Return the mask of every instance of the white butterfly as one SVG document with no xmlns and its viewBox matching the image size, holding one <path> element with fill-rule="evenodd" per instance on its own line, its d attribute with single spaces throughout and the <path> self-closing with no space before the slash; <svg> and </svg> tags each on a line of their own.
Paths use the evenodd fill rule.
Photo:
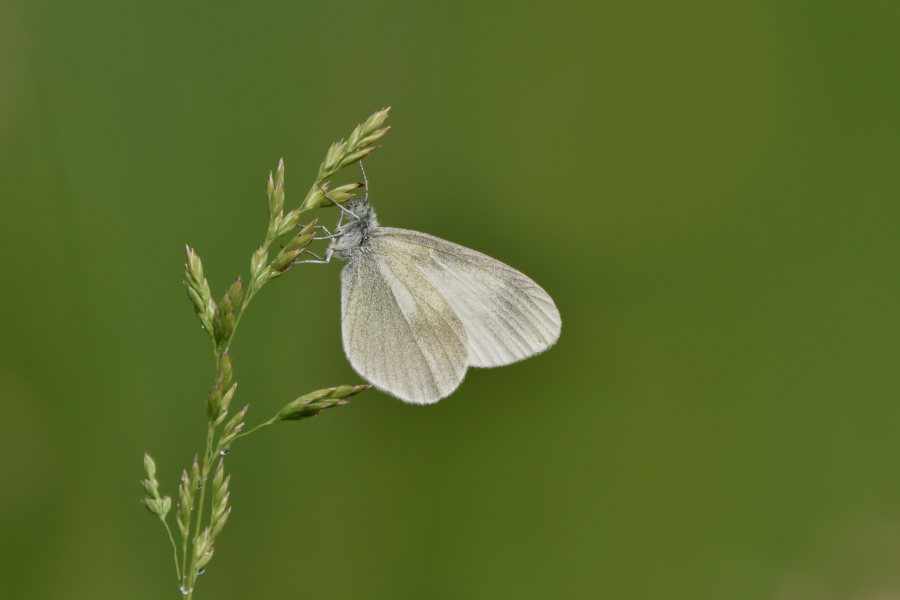
<svg viewBox="0 0 900 600">
<path fill-rule="evenodd" d="M 558 340 L 561 328 L 560 314 L 550 296 L 531 279 L 507 265 L 474 250 L 419 232 L 379 226 L 367 198 L 340 207 L 351 219 L 343 227 L 340 220 L 324 259 L 304 262 L 328 262 L 332 255 L 347 261 L 341 275 L 343 349 L 354 369 L 377 388 L 413 404 L 431 404 L 452 393 L 460 385 L 468 367 L 493 367 L 511 364 L 544 351 Z"/>
</svg>

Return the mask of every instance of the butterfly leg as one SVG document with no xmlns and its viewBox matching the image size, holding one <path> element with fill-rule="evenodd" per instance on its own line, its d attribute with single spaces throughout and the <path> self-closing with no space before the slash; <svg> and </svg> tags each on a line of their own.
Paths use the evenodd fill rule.
<svg viewBox="0 0 900 600">
<path fill-rule="evenodd" d="M 305 263 L 314 264 L 328 264 L 330 261 L 334 251 L 330 249 L 326 251 L 324 259 L 315 254 L 307 250 L 306 253 L 311 255 L 317 259 L 315 260 L 310 260 L 298 261 L 292 264 L 307 264 Z"/>
<path fill-rule="evenodd" d="M 333 234 L 324 226 L 317 225 L 313 228 L 320 229 L 326 233 L 327 235 L 323 237 L 315 237 L 314 240 L 323 240 L 332 239 L 340 236 L 340 233 Z"/>
</svg>

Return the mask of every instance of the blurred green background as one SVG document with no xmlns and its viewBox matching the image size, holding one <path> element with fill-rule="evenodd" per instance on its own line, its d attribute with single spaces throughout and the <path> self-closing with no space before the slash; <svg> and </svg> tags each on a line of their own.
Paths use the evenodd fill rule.
<svg viewBox="0 0 900 600">
<path fill-rule="evenodd" d="M 472 370 L 457 393 L 432 408 L 411 407 L 373 390 L 315 420 L 272 427 L 236 445 L 229 460 L 234 511 L 196 598 L 433 599 L 643 598 L 828 600 L 900 597 L 900 117 L 900 5 L 896 2 L 508 2 L 256 3 L 0 1 L 0 275 L 0 596 L 7 598 L 178 598 L 165 531 L 140 505 L 141 452 L 155 456 L 164 493 L 175 494 L 178 474 L 203 443 L 205 398 L 212 379 L 210 348 L 181 285 L 184 243 L 197 247 L 217 298 L 264 237 L 266 175 L 285 157 L 289 207 L 302 199 L 329 144 L 377 109 L 391 104 L 390 133 L 366 165 L 381 223 L 428 232 L 493 255 L 531 276 L 555 297 L 565 322 L 559 345 L 542 356 L 500 370 Z M 239 405 L 250 403 L 251 426 L 307 390 L 360 381 L 343 356 L 339 330 L 339 264 L 299 268 L 265 288 L 249 310 L 233 346 Z"/>
</svg>

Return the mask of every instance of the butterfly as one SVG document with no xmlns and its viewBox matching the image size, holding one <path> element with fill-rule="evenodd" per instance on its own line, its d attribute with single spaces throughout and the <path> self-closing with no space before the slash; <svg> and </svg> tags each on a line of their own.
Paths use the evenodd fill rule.
<svg viewBox="0 0 900 600">
<path fill-rule="evenodd" d="M 334 256 L 347 262 L 341 273 L 341 318 L 343 345 L 348 360 L 356 372 L 379 389 L 411 404 L 433 404 L 458 389 L 469 367 L 496 367 L 514 363 L 547 350 L 560 338 L 561 316 L 550 295 L 526 275 L 484 254 L 422 232 L 380 226 L 367 196 L 339 206 L 342 210 L 335 233 L 326 236 L 331 242 L 324 257 L 303 262 L 327 263 Z M 350 221 L 342 225 L 345 214 Z"/>
</svg>

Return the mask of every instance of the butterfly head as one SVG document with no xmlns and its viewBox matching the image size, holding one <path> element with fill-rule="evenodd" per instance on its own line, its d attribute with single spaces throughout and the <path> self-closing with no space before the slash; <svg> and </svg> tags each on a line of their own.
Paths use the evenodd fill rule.
<svg viewBox="0 0 900 600">
<path fill-rule="evenodd" d="M 365 227 L 369 227 L 370 228 L 378 226 L 374 209 L 369 205 L 367 201 L 361 199 L 357 199 L 348 203 L 346 207 L 348 211 L 357 217 L 355 220 L 351 221 L 351 223 L 359 223 Z"/>
</svg>

